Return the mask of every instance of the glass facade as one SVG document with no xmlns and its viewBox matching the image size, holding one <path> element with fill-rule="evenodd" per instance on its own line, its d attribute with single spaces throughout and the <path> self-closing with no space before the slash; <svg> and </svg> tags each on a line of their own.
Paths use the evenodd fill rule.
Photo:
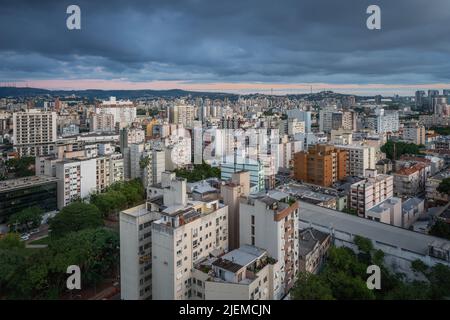
<svg viewBox="0 0 450 320">
<path fill-rule="evenodd" d="M 22 188 L 16 188 L 8 190 L 0 191 L 0 223 L 6 223 L 9 217 L 13 214 L 21 211 L 26 208 L 35 206 L 39 207 L 46 212 L 50 211 L 57 210 L 57 185 L 56 181 L 42 183 L 42 184 L 26 186 Z"/>
</svg>

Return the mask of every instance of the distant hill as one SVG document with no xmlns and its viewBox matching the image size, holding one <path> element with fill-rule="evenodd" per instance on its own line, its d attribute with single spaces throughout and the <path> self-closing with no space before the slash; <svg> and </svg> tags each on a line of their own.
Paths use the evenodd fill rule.
<svg viewBox="0 0 450 320">
<path fill-rule="evenodd" d="M 173 98 L 189 96 L 193 98 L 200 97 L 214 99 L 222 99 L 227 98 L 233 101 L 239 98 L 239 96 L 249 98 L 261 96 L 272 96 L 267 94 L 243 94 L 241 95 L 229 93 L 211 92 L 205 92 L 187 91 L 178 89 L 164 90 L 96 90 L 92 89 L 84 90 L 49 90 L 36 88 L 12 87 L 0 87 L 0 98 L 4 98 L 8 97 L 19 98 L 39 97 L 44 98 L 61 97 L 61 98 L 74 96 L 79 98 L 96 99 L 107 99 L 111 96 L 114 96 L 118 99 L 134 99 L 145 98 L 149 99 L 156 98 Z M 289 94 L 283 96 L 292 99 L 303 99 L 312 101 L 317 100 L 321 100 L 325 98 L 341 98 L 345 96 L 349 96 L 349 94 L 344 94 L 327 91 L 304 94 Z M 367 96 L 355 96 L 357 100 L 371 98 Z"/>
<path fill-rule="evenodd" d="M 68 97 L 72 96 L 91 99 L 106 99 L 111 96 L 115 96 L 119 99 L 157 98 L 171 98 L 191 96 L 192 97 L 203 97 L 213 99 L 219 99 L 228 98 L 231 100 L 237 99 L 238 95 L 234 94 L 214 92 L 204 92 L 186 91 L 178 89 L 166 90 L 96 90 L 92 89 L 86 90 L 50 90 L 35 88 L 2 87 L 1 87 L 0 88 L 0 98 L 12 97 L 16 98 L 39 97 Z"/>
</svg>

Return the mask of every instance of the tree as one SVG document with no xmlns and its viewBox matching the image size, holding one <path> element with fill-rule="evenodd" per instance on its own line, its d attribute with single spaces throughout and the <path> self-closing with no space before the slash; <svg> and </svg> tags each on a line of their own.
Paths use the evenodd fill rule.
<svg viewBox="0 0 450 320">
<path fill-rule="evenodd" d="M 25 246 L 23 242 L 20 239 L 19 235 L 16 233 L 9 233 L 4 236 L 4 237 L 0 239 L 0 250 L 15 249 L 23 249 Z"/>
<path fill-rule="evenodd" d="M 386 153 L 387 158 L 392 159 L 390 160 L 396 160 L 400 158 L 401 155 L 406 154 L 420 154 L 420 146 L 413 143 L 399 142 L 388 141 L 388 142 L 381 147 L 381 151 L 385 153 Z M 394 158 L 394 144 L 395 146 L 395 159 Z"/>
<path fill-rule="evenodd" d="M 33 157 L 24 157 L 16 159 L 11 159 L 6 162 L 6 166 L 8 169 L 8 171 L 13 173 L 17 177 L 22 177 L 31 176 L 35 174 L 34 166 L 35 162 L 35 158 Z"/>
<path fill-rule="evenodd" d="M 421 260 L 417 259 L 411 262 L 411 269 L 415 272 L 419 272 L 425 275 L 428 270 L 428 266 Z"/>
<path fill-rule="evenodd" d="M 373 245 L 370 239 L 368 239 L 358 235 L 355 235 L 354 238 L 354 242 L 357 246 L 360 251 L 364 253 L 369 254 L 371 253 L 373 249 Z"/>
<path fill-rule="evenodd" d="M 26 208 L 21 211 L 10 216 L 9 221 L 8 219 L 8 224 L 13 231 L 24 229 L 29 230 L 30 228 L 34 228 L 38 227 L 41 223 L 43 214 L 43 210 L 38 207 L 29 207 L 31 208 Z"/>
<path fill-rule="evenodd" d="M 428 280 L 430 281 L 431 299 L 450 299 L 450 269 L 449 267 L 439 263 L 434 266 L 430 268 L 430 271 L 427 276 Z"/>
<path fill-rule="evenodd" d="M 101 228 L 95 229 L 86 229 L 68 234 L 62 238 L 50 242 L 49 247 L 52 257 L 49 266 L 52 273 L 65 275 L 61 278 L 58 278 L 58 282 L 64 282 L 66 269 L 68 265 L 77 265 L 81 268 L 82 281 L 85 286 L 95 285 L 99 281 L 113 269 L 117 266 L 119 255 L 118 251 L 119 245 L 119 238 L 117 233 L 113 231 Z"/>
<path fill-rule="evenodd" d="M 437 191 L 444 194 L 450 195 L 450 178 L 446 178 L 442 180 L 437 188 Z"/>
<path fill-rule="evenodd" d="M 320 276 L 308 273 L 303 272 L 300 273 L 296 282 L 293 288 L 292 287 L 291 295 L 294 300 L 334 300 L 331 290 L 327 284 Z"/>
<path fill-rule="evenodd" d="M 94 228 L 102 226 L 103 224 L 102 216 L 99 210 L 95 205 L 78 202 L 74 202 L 64 208 L 50 221 L 51 237 L 58 238 L 63 236 L 71 232 L 78 231 L 89 228 Z"/>
<path fill-rule="evenodd" d="M 445 222 L 438 219 L 433 225 L 431 228 L 429 233 L 432 235 L 443 238 L 448 239 L 450 239 L 450 225 Z"/>
<path fill-rule="evenodd" d="M 185 168 L 175 170 L 176 176 L 187 179 L 188 182 L 194 182 L 202 180 L 213 177 L 220 178 L 221 174 L 221 170 L 216 167 L 212 167 L 204 162 L 201 164 L 195 164 L 192 170 L 184 169 Z"/>
</svg>

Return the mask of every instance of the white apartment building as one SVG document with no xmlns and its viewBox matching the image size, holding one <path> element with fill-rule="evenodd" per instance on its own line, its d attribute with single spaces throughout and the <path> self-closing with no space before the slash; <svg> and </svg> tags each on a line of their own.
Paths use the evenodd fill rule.
<svg viewBox="0 0 450 320">
<path fill-rule="evenodd" d="M 76 200 L 85 198 L 90 194 L 96 192 L 97 188 L 96 159 L 74 160 L 66 160 L 56 163 L 56 176 L 58 179 L 57 186 L 58 190 L 57 194 L 58 202 L 58 208 L 61 209 Z"/>
<path fill-rule="evenodd" d="M 90 120 L 90 132 L 115 132 L 115 128 L 116 128 L 114 120 L 114 114 L 102 113 L 100 114 L 95 114 L 91 115 Z"/>
<path fill-rule="evenodd" d="M 128 100 L 124 101 L 118 100 L 114 97 L 110 97 L 110 100 L 102 102 L 95 110 L 96 114 L 113 114 L 114 124 L 116 125 L 118 124 L 120 129 L 129 126 L 136 118 L 137 114 L 136 107 L 132 101 Z"/>
<path fill-rule="evenodd" d="M 169 107 L 169 122 L 173 124 L 181 124 L 185 127 L 187 128 L 191 128 L 193 127 L 193 123 L 195 119 L 195 110 L 194 106 L 188 105 L 176 105 Z"/>
<path fill-rule="evenodd" d="M 56 112 L 49 112 L 32 109 L 25 112 L 13 112 L 13 144 L 20 156 L 32 156 L 47 155 L 52 153 L 57 139 L 57 116 Z"/>
<path fill-rule="evenodd" d="M 305 122 L 303 121 L 299 121 L 297 118 L 287 119 L 288 123 L 288 127 L 287 134 L 292 136 L 298 133 L 305 133 Z"/>
<path fill-rule="evenodd" d="M 375 169 L 376 163 L 376 148 L 363 145 L 353 144 L 351 145 L 337 145 L 336 147 L 342 150 L 346 150 L 348 152 L 347 163 L 347 176 L 353 176 L 364 177 L 366 169 Z"/>
<path fill-rule="evenodd" d="M 393 196 L 393 179 L 392 175 L 378 174 L 376 170 L 366 170 L 366 178 L 363 180 L 351 185 L 349 207 L 356 210 L 357 214 L 360 216 L 365 217 L 366 211 L 387 199 Z"/>
<path fill-rule="evenodd" d="M 152 291 L 152 264 L 151 223 L 161 217 L 157 212 L 152 212 L 147 209 L 147 204 L 144 204 L 125 210 L 120 213 L 120 263 L 121 285 L 121 300 L 139 300 L 150 299 Z"/>
<path fill-rule="evenodd" d="M 411 122 L 404 125 L 402 135 L 402 140 L 419 145 L 425 145 L 426 141 L 426 130 L 424 126 L 415 122 Z"/>
<path fill-rule="evenodd" d="M 375 115 L 375 124 L 374 122 L 375 127 L 371 129 L 375 129 L 377 133 L 394 132 L 398 131 L 399 129 L 399 113 L 396 111 L 389 111 L 382 109 L 377 109 Z"/>
<path fill-rule="evenodd" d="M 351 130 L 337 129 L 339 130 L 331 130 L 331 135 L 330 142 L 331 144 L 340 145 L 352 145 L 353 143 L 353 131 Z"/>
<path fill-rule="evenodd" d="M 280 263 L 274 259 L 270 257 L 266 250 L 254 246 L 244 245 L 239 248 L 231 251 L 219 257 L 206 259 L 195 265 L 194 273 L 193 286 L 196 291 L 196 298 L 202 298 L 206 300 L 275 300 L 274 289 L 281 287 L 281 278 L 276 276 L 280 271 Z"/>
<path fill-rule="evenodd" d="M 145 147 L 143 143 L 139 144 L 131 144 L 124 148 L 122 151 L 124 159 L 124 180 L 131 180 L 137 178 L 141 178 L 142 175 L 141 160 L 144 157 Z"/>
<path fill-rule="evenodd" d="M 299 266 L 299 240 L 298 235 L 299 207 L 298 202 L 290 200 L 289 196 L 280 192 L 274 192 L 270 195 L 258 196 L 245 198 L 241 198 L 240 207 L 240 246 L 251 245 L 261 248 L 265 248 L 270 256 L 280 263 L 279 269 L 279 273 L 275 272 L 275 283 L 281 283 L 280 287 L 274 287 L 274 299 L 281 299 L 289 290 L 294 284 L 297 274 Z"/>
<path fill-rule="evenodd" d="M 160 300 L 204 299 L 204 295 L 197 290 L 192 282 L 194 266 L 199 261 L 212 255 L 219 256 L 228 250 L 228 207 L 223 205 L 217 200 L 207 202 L 188 200 L 186 192 L 186 180 L 175 178 L 173 173 L 168 180 L 167 176 L 171 173 L 164 173 L 162 180 L 163 195 L 162 202 L 153 202 L 152 206 L 161 214 L 161 218 L 152 224 L 152 280 L 152 299 Z"/>
<path fill-rule="evenodd" d="M 391 197 L 378 204 L 371 208 L 366 211 L 365 216 L 368 219 L 388 224 L 399 227 L 402 227 L 402 200 L 399 198 Z"/>
<path fill-rule="evenodd" d="M 113 183 L 124 180 L 123 161 L 122 155 L 117 152 L 112 154 L 90 158 L 81 156 L 68 159 L 60 160 L 50 157 L 44 160 L 44 175 L 55 176 L 58 178 L 58 208 L 60 209 L 78 199 L 82 199 L 89 196 L 91 193 L 100 192 L 104 190 Z"/>
<path fill-rule="evenodd" d="M 144 143 L 145 141 L 145 132 L 146 131 L 141 128 L 123 128 L 120 132 L 120 144 L 121 150 L 122 150 L 132 144 L 137 144 Z"/>
</svg>

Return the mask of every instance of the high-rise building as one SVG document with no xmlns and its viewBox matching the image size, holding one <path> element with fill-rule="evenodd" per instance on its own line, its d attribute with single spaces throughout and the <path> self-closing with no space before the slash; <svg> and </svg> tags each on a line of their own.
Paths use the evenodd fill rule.
<svg viewBox="0 0 450 320">
<path fill-rule="evenodd" d="M 228 250 L 228 207 L 222 204 L 217 200 L 207 202 L 199 201 L 191 201 L 187 198 L 186 189 L 186 180 L 175 178 L 174 173 L 169 180 L 163 178 L 163 182 L 168 182 L 168 186 L 162 185 L 163 189 L 162 206 L 152 202 L 152 210 L 160 212 L 161 218 L 153 223 L 151 228 L 152 246 L 152 299 L 158 300 L 204 299 L 203 294 L 194 288 L 198 285 L 193 283 L 194 275 L 194 265 L 201 260 L 212 255 L 220 255 Z"/>
<path fill-rule="evenodd" d="M 417 109 L 421 109 L 423 107 L 425 95 L 426 94 L 425 91 L 416 91 L 415 94 L 415 105 Z"/>
<path fill-rule="evenodd" d="M 409 122 L 404 125 L 402 135 L 402 140 L 419 145 L 425 145 L 426 131 L 425 127 L 422 125 L 416 122 Z"/>
<path fill-rule="evenodd" d="M 393 175 L 378 174 L 376 170 L 366 170 L 366 175 L 365 179 L 351 185 L 349 207 L 355 210 L 359 216 L 365 217 L 366 211 L 387 199 L 393 197 Z"/>
<path fill-rule="evenodd" d="M 294 155 L 294 178 L 305 182 L 327 187 L 340 180 L 342 180 L 346 177 L 347 167 L 347 152 L 339 149 L 331 145 L 325 145 L 319 144 L 312 146 L 306 151 L 299 152 Z"/>
<path fill-rule="evenodd" d="M 347 176 L 353 176 L 364 177 L 366 169 L 375 169 L 376 163 L 376 151 L 374 147 L 367 146 L 363 145 L 353 144 L 351 145 L 337 145 L 336 147 L 341 150 L 347 151 Z"/>
<path fill-rule="evenodd" d="M 121 129 L 130 125 L 136 118 L 137 114 L 136 107 L 132 101 L 128 100 L 122 101 L 123 100 L 118 100 L 114 97 L 110 97 L 110 100 L 102 102 L 95 110 L 96 114 L 113 114 L 113 119 L 115 126 L 117 125 Z"/>
<path fill-rule="evenodd" d="M 274 299 L 281 299 L 292 287 L 296 278 L 299 266 L 299 243 L 298 234 L 299 230 L 298 226 L 299 220 L 299 203 L 290 199 L 289 196 L 280 192 L 273 192 L 272 194 L 254 197 L 241 198 L 240 207 L 240 245 L 251 245 L 261 248 L 265 248 L 270 256 L 280 262 L 280 288 L 274 290 Z"/>
<path fill-rule="evenodd" d="M 32 109 L 25 112 L 17 112 L 13 113 L 13 138 L 14 148 L 16 149 L 20 156 L 32 156 L 47 155 L 53 153 L 53 152 L 57 138 L 57 116 L 56 112 L 39 111 L 39 110 Z"/>
<path fill-rule="evenodd" d="M 224 204 L 228 206 L 228 219 L 229 241 L 229 248 L 234 249 L 238 248 L 240 243 L 239 240 L 239 201 L 240 197 L 245 197 L 249 195 L 250 191 L 250 175 L 248 171 L 242 171 L 240 172 L 233 173 L 231 179 L 221 186 L 221 194 Z"/>
<path fill-rule="evenodd" d="M 93 193 L 95 193 L 97 189 L 96 158 L 91 159 L 73 159 L 61 161 L 56 163 L 56 176 L 58 179 L 58 208 L 61 209 L 74 201 L 82 199 Z"/>
<path fill-rule="evenodd" d="M 91 115 L 90 120 L 90 131 L 93 132 L 114 132 L 116 127 L 115 124 L 114 119 L 114 115 L 112 114 L 102 113 L 104 114 L 95 114 Z"/>
<path fill-rule="evenodd" d="M 142 300 L 151 298 L 152 290 L 152 254 L 151 231 L 151 223 L 160 218 L 159 213 L 147 209 L 147 204 L 143 204 L 138 206 L 125 210 L 120 213 L 120 258 L 121 290 L 121 299 L 126 300 Z"/>
</svg>

